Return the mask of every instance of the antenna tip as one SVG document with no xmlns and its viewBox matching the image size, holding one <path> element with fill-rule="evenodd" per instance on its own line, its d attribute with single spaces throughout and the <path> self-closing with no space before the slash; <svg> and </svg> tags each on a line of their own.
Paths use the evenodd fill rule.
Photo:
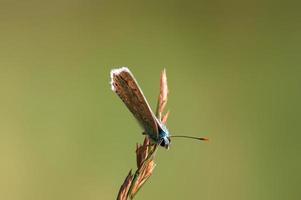
<svg viewBox="0 0 301 200">
<path fill-rule="evenodd" d="M 203 137 L 198 139 L 205 141 L 209 141 L 209 138 L 205 137 Z"/>
</svg>

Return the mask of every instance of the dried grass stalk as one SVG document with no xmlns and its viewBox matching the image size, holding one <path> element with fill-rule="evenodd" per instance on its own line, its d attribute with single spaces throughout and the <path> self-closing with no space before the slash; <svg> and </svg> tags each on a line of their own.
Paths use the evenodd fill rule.
<svg viewBox="0 0 301 200">
<path fill-rule="evenodd" d="M 158 99 L 157 109 L 156 114 L 159 119 L 161 119 L 161 116 L 164 110 L 167 103 L 169 90 L 168 89 L 167 80 L 166 71 L 165 69 L 161 72 L 160 83 L 160 91 Z"/>
<path fill-rule="evenodd" d="M 132 181 L 133 177 L 131 169 L 125 180 L 119 191 L 118 195 L 117 200 L 127 200 L 128 192 L 130 188 Z"/>
<path fill-rule="evenodd" d="M 124 182 L 120 188 L 117 198 L 117 200 L 124 200 L 133 199 L 135 196 L 152 174 L 154 169 L 156 165 L 154 161 L 154 157 L 158 146 L 159 145 L 151 143 L 147 136 L 146 136 L 144 140 L 143 144 L 137 144 L 136 149 L 136 155 L 137 169 L 134 174 L 130 171 Z M 166 70 L 164 69 L 161 74 L 160 81 L 160 90 L 156 112 L 157 117 L 165 124 L 169 115 L 169 111 L 162 117 L 161 117 L 165 107 L 167 103 L 168 89 L 167 83 Z"/>
</svg>

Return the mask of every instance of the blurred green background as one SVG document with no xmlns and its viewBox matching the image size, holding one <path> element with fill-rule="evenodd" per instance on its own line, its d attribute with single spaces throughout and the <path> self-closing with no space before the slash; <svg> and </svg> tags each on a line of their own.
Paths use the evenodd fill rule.
<svg viewBox="0 0 301 200">
<path fill-rule="evenodd" d="M 143 140 L 140 128 L 119 98 L 109 88 L 109 72 L 113 67 L 128 66 L 135 75 L 151 105 L 155 109 L 158 92 L 160 71 L 166 67 L 170 91 L 168 108 L 171 112 L 168 124 L 171 133 L 206 136 L 212 140 L 208 143 L 185 140 L 174 140 L 169 151 L 160 148 L 156 158 L 157 166 L 150 180 L 138 195 L 136 199 L 170 199 L 235 200 L 300 199 L 301 193 L 300 127 L 301 45 L 300 6 L 297 2 L 265 1 L 107 1 L 83 0 L 27 1 L 0 0 L 0 111 L 0 200 L 46 200 L 61 199 L 86 200 L 115 199 L 119 188 L 130 168 L 135 168 L 135 144 Z"/>
</svg>

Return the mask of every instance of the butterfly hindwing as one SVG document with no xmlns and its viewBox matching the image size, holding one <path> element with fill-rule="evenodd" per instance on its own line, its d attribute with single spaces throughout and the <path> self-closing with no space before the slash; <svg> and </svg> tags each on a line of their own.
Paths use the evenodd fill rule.
<svg viewBox="0 0 301 200">
<path fill-rule="evenodd" d="M 145 131 L 152 139 L 157 140 L 159 136 L 158 131 L 158 125 L 155 116 L 150 107 L 139 86 L 134 77 L 128 68 L 124 67 L 117 69 L 113 69 L 111 72 L 111 85 L 112 89 L 122 100 L 134 116 Z"/>
</svg>

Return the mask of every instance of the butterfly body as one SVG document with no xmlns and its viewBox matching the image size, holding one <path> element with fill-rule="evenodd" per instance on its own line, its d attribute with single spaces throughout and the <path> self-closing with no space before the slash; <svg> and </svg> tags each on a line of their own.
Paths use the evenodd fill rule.
<svg viewBox="0 0 301 200">
<path fill-rule="evenodd" d="M 160 146 L 167 148 L 169 147 L 170 143 L 170 138 L 169 131 L 166 126 L 166 125 L 163 124 L 163 123 L 158 120 L 157 123 L 159 124 L 157 124 L 159 129 L 158 132 L 158 138 L 157 136 L 153 134 L 145 133 L 144 134 L 148 135 L 151 140 L 155 143 L 160 144 Z"/>
<path fill-rule="evenodd" d="M 144 131 L 154 143 L 158 144 L 168 149 L 170 142 L 169 132 L 166 126 L 158 119 L 156 117 L 152 111 L 143 93 L 134 77 L 128 68 L 122 67 L 123 68 L 115 69 L 111 70 L 111 88 L 121 99 L 134 116 L 140 125 L 144 130 Z"/>
<path fill-rule="evenodd" d="M 159 137 L 160 145 L 168 149 L 169 146 L 171 141 L 169 136 L 169 132 L 167 128 L 164 124 L 161 123 L 160 126 L 161 124 L 161 128 L 159 132 Z"/>
</svg>

